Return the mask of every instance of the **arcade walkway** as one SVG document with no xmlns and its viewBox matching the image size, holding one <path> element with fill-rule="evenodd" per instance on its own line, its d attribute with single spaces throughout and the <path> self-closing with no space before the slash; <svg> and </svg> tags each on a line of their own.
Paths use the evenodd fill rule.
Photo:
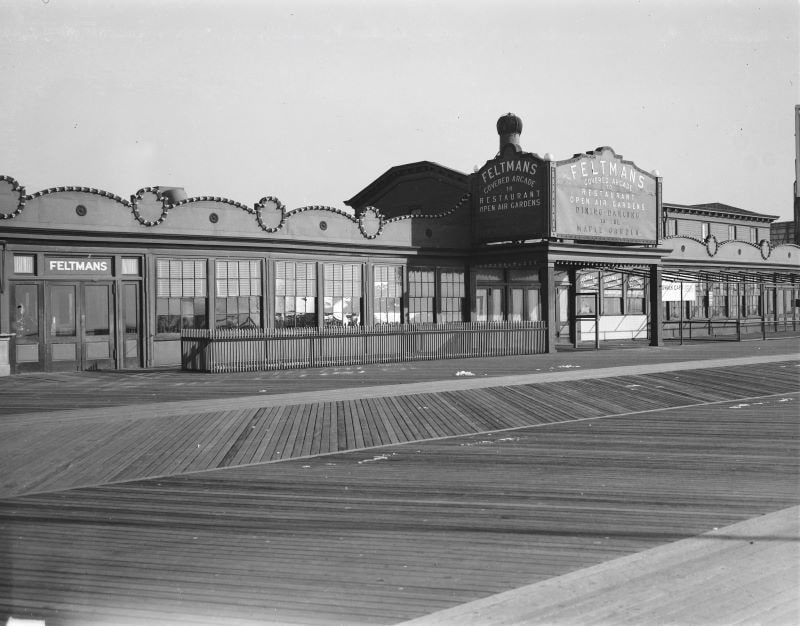
<svg viewBox="0 0 800 626">
<path fill-rule="evenodd" d="M 165 371 L 27 375 L 0 379 L 0 617 L 41 618 L 49 624 L 131 624 L 396 623 L 413 618 L 425 623 L 798 623 L 798 479 L 800 376 L 797 340 L 559 353 L 527 357 L 219 376 Z"/>
</svg>

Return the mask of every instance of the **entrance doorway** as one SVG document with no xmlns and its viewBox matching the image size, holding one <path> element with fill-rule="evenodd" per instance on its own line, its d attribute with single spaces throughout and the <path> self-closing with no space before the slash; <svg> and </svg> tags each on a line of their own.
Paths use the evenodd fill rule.
<svg viewBox="0 0 800 626">
<path fill-rule="evenodd" d="M 112 369 L 116 367 L 114 297 L 114 285 L 110 282 L 74 283 L 51 282 L 46 285 L 45 308 L 45 320 L 46 370 L 83 370 Z"/>
<path fill-rule="evenodd" d="M 561 344 L 571 344 L 573 339 L 570 330 L 571 311 L 570 310 L 570 293 L 571 287 L 568 285 L 558 285 L 556 288 L 556 332 L 557 342 Z"/>
</svg>

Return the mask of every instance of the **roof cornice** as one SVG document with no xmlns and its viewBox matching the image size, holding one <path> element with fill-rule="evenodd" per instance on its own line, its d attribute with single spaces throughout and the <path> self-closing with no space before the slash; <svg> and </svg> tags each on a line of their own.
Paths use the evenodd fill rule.
<svg viewBox="0 0 800 626">
<path fill-rule="evenodd" d="M 355 208 L 363 203 L 364 198 L 370 197 L 380 189 L 386 186 L 393 180 L 405 176 L 430 172 L 434 172 L 464 186 L 467 191 L 469 175 L 454 169 L 446 167 L 431 161 L 420 161 L 411 163 L 394 166 L 348 200 L 343 201 L 346 205 Z"/>
</svg>

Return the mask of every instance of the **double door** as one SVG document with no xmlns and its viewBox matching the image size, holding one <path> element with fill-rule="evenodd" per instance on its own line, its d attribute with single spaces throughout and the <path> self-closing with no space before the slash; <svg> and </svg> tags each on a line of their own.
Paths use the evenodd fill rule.
<svg viewBox="0 0 800 626">
<path fill-rule="evenodd" d="M 51 283 L 47 285 L 45 309 L 45 340 L 48 370 L 86 370 L 114 368 L 116 363 L 115 344 L 114 288 L 112 283 Z"/>
<path fill-rule="evenodd" d="M 140 337 L 139 284 L 123 282 L 119 284 L 121 291 L 118 305 L 116 295 L 117 283 L 110 282 L 51 282 L 46 285 L 44 318 L 45 346 L 45 368 L 49 370 L 89 370 L 140 367 Z"/>
</svg>

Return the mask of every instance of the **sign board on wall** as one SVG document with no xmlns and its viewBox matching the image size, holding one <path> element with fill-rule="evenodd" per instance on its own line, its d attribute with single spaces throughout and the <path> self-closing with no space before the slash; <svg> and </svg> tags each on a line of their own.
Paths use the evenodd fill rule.
<svg viewBox="0 0 800 626">
<path fill-rule="evenodd" d="M 77 277 L 90 275 L 91 276 L 112 276 L 112 261 L 110 257 L 45 257 L 45 274 L 49 276 L 73 276 Z"/>
<path fill-rule="evenodd" d="M 555 170 L 551 230 L 552 236 L 562 238 L 630 243 L 658 243 L 658 179 L 630 162 L 624 160 L 608 147 L 604 147 L 555 164 Z"/>
<path fill-rule="evenodd" d="M 549 163 L 530 153 L 518 152 L 513 150 L 504 150 L 501 156 L 486 163 L 474 176 L 473 191 L 473 229 L 475 243 L 480 243 L 541 238 L 547 236 L 547 199 L 546 182 Z"/>
<path fill-rule="evenodd" d="M 669 281 L 665 280 L 662 283 L 662 302 L 693 301 L 696 299 L 697 283 Z"/>
</svg>

